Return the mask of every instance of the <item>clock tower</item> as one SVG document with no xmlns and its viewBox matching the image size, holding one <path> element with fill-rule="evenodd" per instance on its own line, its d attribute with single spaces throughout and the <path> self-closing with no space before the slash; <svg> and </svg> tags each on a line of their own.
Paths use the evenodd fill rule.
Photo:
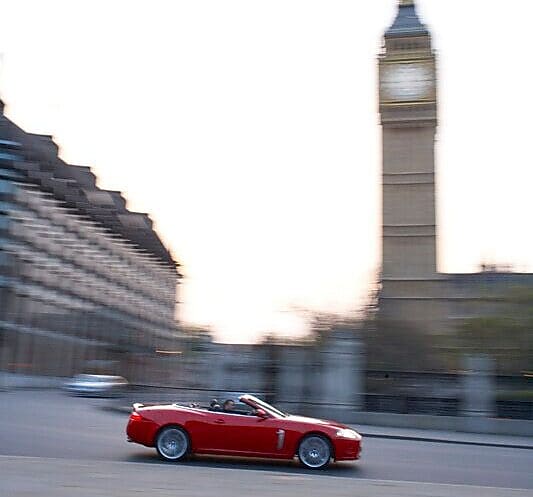
<svg viewBox="0 0 533 497">
<path fill-rule="evenodd" d="M 395 20 L 385 33 L 383 50 L 379 57 L 379 107 L 382 129 L 382 285 L 380 295 L 380 311 L 383 318 L 409 322 L 426 331 L 432 331 L 442 314 L 441 299 L 442 279 L 437 272 L 436 258 L 435 175 L 434 146 L 437 123 L 437 103 L 435 58 L 428 29 L 419 19 L 413 0 L 400 0 Z"/>
</svg>

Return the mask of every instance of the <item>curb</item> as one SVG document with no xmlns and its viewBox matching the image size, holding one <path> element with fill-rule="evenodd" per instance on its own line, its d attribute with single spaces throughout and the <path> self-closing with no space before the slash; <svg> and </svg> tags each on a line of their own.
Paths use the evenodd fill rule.
<svg viewBox="0 0 533 497">
<path fill-rule="evenodd" d="M 457 440 L 438 438 L 421 437 L 397 435 L 375 434 L 366 433 L 358 431 L 362 436 L 369 438 L 374 438 L 400 440 L 436 443 L 442 443 L 463 445 L 478 446 L 504 448 L 533 450 L 533 445 L 527 445 L 503 443 L 470 441 Z"/>
</svg>

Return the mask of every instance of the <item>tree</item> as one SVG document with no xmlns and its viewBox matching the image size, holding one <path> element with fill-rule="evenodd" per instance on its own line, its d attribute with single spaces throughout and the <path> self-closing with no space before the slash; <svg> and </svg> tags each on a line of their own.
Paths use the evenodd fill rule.
<svg viewBox="0 0 533 497">
<path fill-rule="evenodd" d="M 518 286 L 510 289 L 501 298 L 491 297 L 484 297 L 484 302 L 493 302 L 498 308 L 497 314 L 490 316 L 473 317 L 465 320 L 456 333 L 455 338 L 461 353 L 485 353 L 491 355 L 495 360 L 499 372 L 509 374 L 519 374 L 523 371 L 533 371 L 533 287 Z"/>
</svg>

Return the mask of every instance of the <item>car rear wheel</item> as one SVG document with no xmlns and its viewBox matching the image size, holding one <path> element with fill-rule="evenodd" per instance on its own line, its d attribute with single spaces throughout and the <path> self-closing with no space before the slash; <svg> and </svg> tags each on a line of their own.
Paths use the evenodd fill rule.
<svg viewBox="0 0 533 497">
<path fill-rule="evenodd" d="M 320 469 L 326 467 L 329 463 L 332 456 L 332 451 L 330 442 L 323 436 L 319 435 L 307 435 L 300 443 L 298 450 L 298 457 L 301 463 L 307 467 L 313 469 Z"/>
<path fill-rule="evenodd" d="M 188 435 L 182 428 L 175 426 L 171 426 L 162 429 L 159 433 L 156 440 L 156 449 L 161 458 L 170 461 L 177 461 L 183 459 L 188 454 L 190 447 L 190 443 Z"/>
</svg>

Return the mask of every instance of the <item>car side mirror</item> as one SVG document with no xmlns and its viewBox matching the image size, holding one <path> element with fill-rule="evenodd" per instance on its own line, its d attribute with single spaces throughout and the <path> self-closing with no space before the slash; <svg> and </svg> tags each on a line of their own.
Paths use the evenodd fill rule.
<svg viewBox="0 0 533 497">
<path fill-rule="evenodd" d="M 259 407 L 256 411 L 256 416 L 260 417 L 261 418 L 265 419 L 269 417 L 266 411 L 260 408 Z"/>
</svg>

